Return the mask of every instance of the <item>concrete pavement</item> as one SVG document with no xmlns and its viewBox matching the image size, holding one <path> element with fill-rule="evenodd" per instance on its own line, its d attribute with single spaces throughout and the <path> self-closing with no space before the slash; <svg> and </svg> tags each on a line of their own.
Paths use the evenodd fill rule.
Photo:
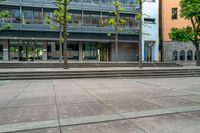
<svg viewBox="0 0 200 133">
<path fill-rule="evenodd" d="M 79 79 L 57 80 L 7 81 L 0 81 L 0 132 L 4 132 L 33 133 L 61 133 L 112 133 L 179 133 L 199 133 L 200 127 L 200 78 L 177 78 L 141 79 L 127 79 Z"/>
</svg>

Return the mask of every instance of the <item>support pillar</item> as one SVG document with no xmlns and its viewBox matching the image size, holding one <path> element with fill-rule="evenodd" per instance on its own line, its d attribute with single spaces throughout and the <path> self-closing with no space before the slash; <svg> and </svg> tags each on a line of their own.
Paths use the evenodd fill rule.
<svg viewBox="0 0 200 133">
<path fill-rule="evenodd" d="M 47 41 L 43 41 L 43 61 L 47 61 L 47 44 L 48 42 Z"/>
<path fill-rule="evenodd" d="M 79 42 L 79 52 L 78 50 L 79 56 L 79 61 L 83 61 L 83 43 L 81 42 Z"/>
<path fill-rule="evenodd" d="M 9 41 L 7 40 L 3 40 L 3 60 L 5 61 L 9 61 Z"/>
</svg>

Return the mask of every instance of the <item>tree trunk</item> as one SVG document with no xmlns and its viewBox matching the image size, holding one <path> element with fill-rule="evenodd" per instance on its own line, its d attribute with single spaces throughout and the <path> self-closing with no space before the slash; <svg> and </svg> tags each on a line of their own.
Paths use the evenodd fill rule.
<svg viewBox="0 0 200 133">
<path fill-rule="evenodd" d="M 200 55 L 199 44 L 197 44 L 196 47 L 196 57 L 197 57 L 196 61 L 196 65 L 199 66 L 200 66 Z"/>
<path fill-rule="evenodd" d="M 119 9 L 117 8 L 120 8 L 116 6 L 116 20 L 115 33 L 115 60 L 117 63 L 118 59 L 118 34 L 119 20 Z"/>
<path fill-rule="evenodd" d="M 64 16 L 63 17 L 64 21 L 62 22 L 64 22 L 63 27 L 63 32 L 64 46 L 64 69 L 68 69 L 68 65 L 67 54 L 67 22 L 66 18 L 67 14 L 67 0 L 65 0 L 63 4 L 64 4 Z"/>
<path fill-rule="evenodd" d="M 59 61 L 62 62 L 62 52 L 63 54 L 62 45 L 62 31 L 60 27 L 60 33 L 59 37 L 60 35 L 59 48 L 60 54 Z"/>
<path fill-rule="evenodd" d="M 138 64 L 140 69 L 141 68 L 143 67 L 142 60 L 142 16 L 139 22 L 139 45 L 138 43 L 139 47 L 138 45 L 139 55 L 139 64 Z M 139 13 L 142 14 L 142 2 L 140 2 L 139 5 L 140 10 Z"/>
</svg>

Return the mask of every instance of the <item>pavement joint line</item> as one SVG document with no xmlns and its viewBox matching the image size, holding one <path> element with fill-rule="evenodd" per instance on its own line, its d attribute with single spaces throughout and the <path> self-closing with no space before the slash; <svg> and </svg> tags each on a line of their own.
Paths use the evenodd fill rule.
<svg viewBox="0 0 200 133">
<path fill-rule="evenodd" d="M 0 133 L 7 133 L 21 131 L 38 129 L 49 128 L 63 126 L 71 126 L 88 124 L 105 122 L 121 120 L 125 120 L 132 119 L 148 117 L 155 116 L 172 114 L 188 112 L 200 111 L 200 105 L 196 106 L 180 107 L 170 108 L 158 109 L 152 110 L 140 111 L 136 112 L 132 112 L 120 113 L 122 115 L 116 114 L 100 115 L 92 116 L 78 117 L 74 118 L 60 119 L 60 125 L 59 125 L 58 120 L 40 121 L 32 122 L 19 123 L 11 124 L 0 125 Z"/>
</svg>

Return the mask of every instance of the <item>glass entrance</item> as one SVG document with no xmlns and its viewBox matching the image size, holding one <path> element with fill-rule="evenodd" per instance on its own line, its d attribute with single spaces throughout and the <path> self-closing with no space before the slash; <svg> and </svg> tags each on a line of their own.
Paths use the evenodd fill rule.
<svg viewBox="0 0 200 133">
<path fill-rule="evenodd" d="M 12 41 L 11 39 L 10 44 L 10 60 L 17 61 L 29 61 L 42 60 L 43 52 L 43 46 L 42 42 L 32 41 L 27 41 L 23 40 L 23 41 L 20 40 L 16 41 L 18 40 L 14 40 Z"/>
<path fill-rule="evenodd" d="M 150 41 L 146 41 L 145 43 L 145 45 L 144 49 L 145 47 L 144 52 L 145 52 L 144 55 L 145 55 L 144 58 L 145 56 L 144 60 L 148 62 L 153 62 L 154 58 L 154 42 Z"/>
<path fill-rule="evenodd" d="M 110 45 L 108 44 L 99 44 L 98 47 L 98 60 L 101 61 L 109 61 L 110 59 Z"/>
</svg>

